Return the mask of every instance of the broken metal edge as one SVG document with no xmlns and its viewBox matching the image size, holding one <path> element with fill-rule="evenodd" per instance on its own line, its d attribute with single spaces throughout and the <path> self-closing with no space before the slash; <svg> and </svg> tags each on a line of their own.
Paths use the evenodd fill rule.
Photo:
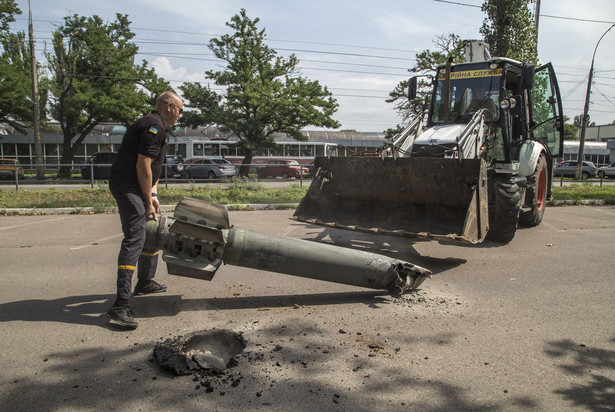
<svg viewBox="0 0 615 412">
<path fill-rule="evenodd" d="M 354 225 L 345 225 L 334 222 L 325 222 L 318 219 L 307 219 L 296 216 L 292 216 L 291 219 L 293 220 L 325 227 L 334 228 L 353 231 L 370 234 L 385 235 L 410 238 L 430 239 L 439 241 L 476 244 L 481 243 L 481 240 L 470 239 L 464 236 L 452 234 L 446 235 L 439 235 L 426 232 L 411 232 L 403 230 L 390 230 L 379 228 L 370 228 Z"/>
</svg>

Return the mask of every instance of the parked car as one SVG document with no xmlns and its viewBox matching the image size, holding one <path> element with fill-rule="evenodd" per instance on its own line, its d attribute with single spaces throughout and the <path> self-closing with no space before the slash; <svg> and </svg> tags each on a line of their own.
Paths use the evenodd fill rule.
<svg viewBox="0 0 615 412">
<path fill-rule="evenodd" d="M 110 174 L 111 166 L 117 155 L 117 152 L 97 152 L 90 157 L 82 168 L 81 171 L 82 178 L 88 180 L 92 179 L 92 170 L 93 172 L 93 180 L 109 180 Z"/>
<path fill-rule="evenodd" d="M 569 160 L 565 161 L 562 161 L 557 164 L 554 169 L 554 176 L 576 177 L 577 161 L 573 160 Z M 589 177 L 595 177 L 597 172 L 597 167 L 591 162 L 587 161 L 583 161 L 582 172 L 582 179 L 586 179 Z"/>
<path fill-rule="evenodd" d="M 615 177 L 615 162 L 614 162 L 610 164 L 611 165 L 600 167 L 598 169 L 598 175 L 601 179 L 611 177 Z"/>
<path fill-rule="evenodd" d="M 237 175 L 237 170 L 233 164 L 227 160 L 222 158 L 203 158 L 201 159 L 195 160 L 185 165 L 185 169 L 183 175 L 187 178 L 203 178 L 214 179 L 224 177 L 231 177 Z"/>
<path fill-rule="evenodd" d="M 174 154 L 176 155 L 166 155 L 165 159 L 164 164 L 161 170 L 160 179 L 165 179 L 165 175 L 168 178 L 179 178 L 183 176 L 185 166 L 183 157 L 180 155 Z"/>
<path fill-rule="evenodd" d="M 0 178 L 5 179 L 3 178 L 10 179 L 15 179 L 15 173 L 17 168 L 17 175 L 19 179 L 23 179 L 24 175 L 24 169 L 19 163 L 17 159 L 0 159 Z"/>
<path fill-rule="evenodd" d="M 315 173 L 315 161 L 311 161 L 307 166 L 308 170 L 308 177 L 314 177 Z"/>
<path fill-rule="evenodd" d="M 257 168 L 257 174 L 259 178 L 270 177 L 281 177 L 285 179 L 293 178 L 308 177 L 309 173 L 308 167 L 302 166 L 295 160 L 273 160 L 266 166 Z"/>
</svg>

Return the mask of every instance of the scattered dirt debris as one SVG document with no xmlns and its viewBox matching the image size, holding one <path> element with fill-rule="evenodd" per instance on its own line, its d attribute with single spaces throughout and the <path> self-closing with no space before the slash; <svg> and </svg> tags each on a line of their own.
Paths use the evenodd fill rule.
<svg viewBox="0 0 615 412">
<path fill-rule="evenodd" d="M 397 297 L 393 297 L 393 303 L 394 302 L 403 306 L 407 306 L 431 308 L 437 307 L 446 308 L 462 305 L 462 303 L 457 296 L 457 298 L 439 296 L 420 290 L 414 290 Z"/>
<path fill-rule="evenodd" d="M 232 359 L 246 348 L 245 340 L 241 334 L 226 330 L 213 329 L 193 332 L 180 337 L 171 338 L 156 346 L 153 351 L 153 357 L 161 367 L 175 375 L 186 375 L 205 370 L 216 370 L 221 371 L 237 363 Z"/>
<path fill-rule="evenodd" d="M 194 332 L 186 335 L 168 339 L 154 348 L 152 361 L 157 361 L 162 368 L 176 376 L 187 375 L 193 375 L 192 380 L 195 384 L 194 390 L 203 390 L 207 393 L 216 393 L 220 396 L 225 396 L 227 390 L 231 390 L 240 386 L 244 380 L 243 374 L 236 368 L 242 359 L 248 362 L 264 362 L 264 353 L 257 353 L 245 352 L 246 342 L 242 334 L 219 329 Z M 276 344 L 273 353 L 282 350 L 282 346 Z M 258 392 L 255 396 L 260 397 L 262 392 Z"/>
</svg>

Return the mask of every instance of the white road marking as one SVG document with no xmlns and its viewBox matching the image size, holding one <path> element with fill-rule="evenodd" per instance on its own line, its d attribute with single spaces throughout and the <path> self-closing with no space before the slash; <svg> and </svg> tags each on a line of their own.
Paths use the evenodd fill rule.
<svg viewBox="0 0 615 412">
<path fill-rule="evenodd" d="M 6 230 L 10 229 L 19 228 L 26 226 L 44 223 L 48 222 L 52 222 L 65 219 L 69 219 L 71 217 L 56 217 L 58 218 L 49 219 L 41 221 L 39 221 L 17 225 L 4 227 L 0 227 L 0 230 Z"/>
<path fill-rule="evenodd" d="M 286 237 L 297 227 L 293 226 L 289 226 L 291 227 L 286 228 L 282 234 L 281 235 L 282 237 Z"/>
<path fill-rule="evenodd" d="M 77 250 L 92 246 L 96 244 L 101 243 L 107 240 L 115 238 L 124 235 L 122 233 L 118 234 L 117 234 L 100 239 L 89 242 L 89 243 L 71 247 L 70 249 L 73 250 Z"/>
</svg>

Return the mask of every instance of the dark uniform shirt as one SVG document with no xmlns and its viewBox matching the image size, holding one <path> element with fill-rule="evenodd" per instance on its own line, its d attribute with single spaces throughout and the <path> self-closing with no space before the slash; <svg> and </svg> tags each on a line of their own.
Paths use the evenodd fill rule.
<svg viewBox="0 0 615 412">
<path fill-rule="evenodd" d="M 117 188 L 123 187 L 130 188 L 139 188 L 136 167 L 138 154 L 148 157 L 152 159 L 152 185 L 159 179 L 167 150 L 167 137 L 164 122 L 161 116 L 158 112 L 154 111 L 136 121 L 128 127 L 124 136 L 116 157 L 111 168 L 110 179 L 110 184 Z"/>
</svg>

